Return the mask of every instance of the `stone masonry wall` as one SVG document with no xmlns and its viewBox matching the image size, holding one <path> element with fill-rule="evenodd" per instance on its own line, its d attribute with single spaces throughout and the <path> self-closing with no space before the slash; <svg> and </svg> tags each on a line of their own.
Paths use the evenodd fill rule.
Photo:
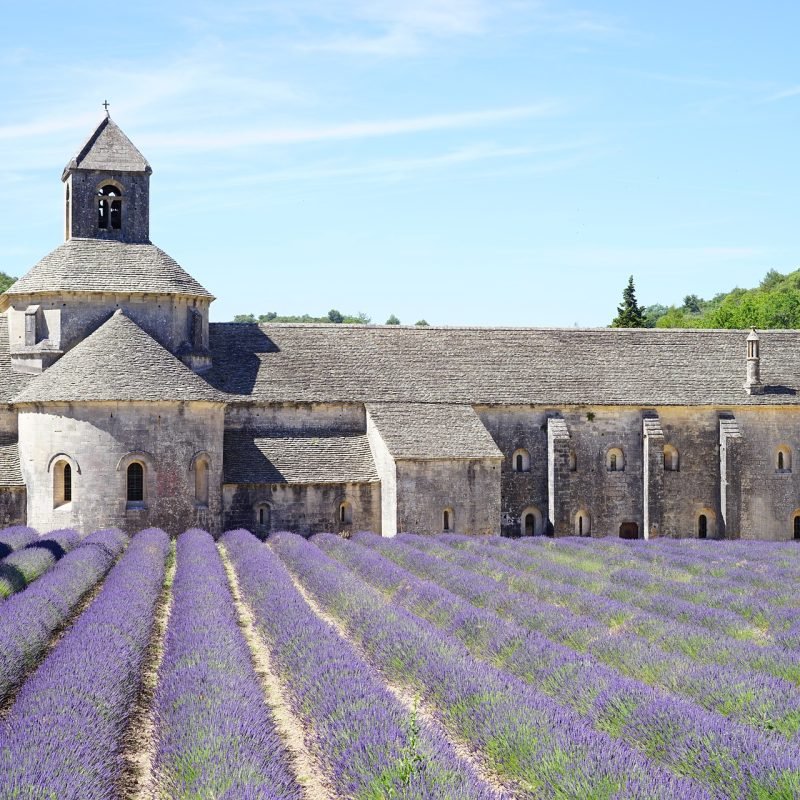
<svg viewBox="0 0 800 800">
<path fill-rule="evenodd" d="M 28 524 L 42 531 L 71 526 L 85 532 L 115 525 L 131 532 L 155 525 L 174 535 L 196 525 L 218 533 L 222 515 L 223 406 L 207 403 L 162 402 L 158 403 L 98 403 L 21 408 L 19 416 L 19 443 L 22 474 L 28 488 Z M 145 464 L 145 501 L 141 508 L 127 503 L 127 462 L 138 459 Z M 53 467 L 61 457 L 72 465 L 72 502 L 55 507 Z M 193 458 L 203 451 L 210 458 L 208 507 L 196 503 Z"/>
<path fill-rule="evenodd" d="M 417 461 L 397 460 L 397 523 L 399 531 L 429 534 L 441 532 L 443 528 L 443 511 L 449 507 L 454 513 L 453 526 L 456 532 L 467 534 L 500 534 L 500 484 L 501 466 L 497 459 L 450 460 Z"/>
<path fill-rule="evenodd" d="M 379 482 L 362 484 L 301 484 L 225 485 L 223 489 L 224 501 L 224 529 L 244 528 L 263 536 L 272 531 L 286 530 L 308 535 L 317 532 L 350 532 L 362 530 L 380 531 L 381 499 Z M 352 522 L 344 524 L 339 522 L 338 511 L 342 501 L 349 501 L 352 509 Z M 269 504 L 269 524 L 264 526 L 258 524 L 257 508 L 261 504 Z"/>
</svg>

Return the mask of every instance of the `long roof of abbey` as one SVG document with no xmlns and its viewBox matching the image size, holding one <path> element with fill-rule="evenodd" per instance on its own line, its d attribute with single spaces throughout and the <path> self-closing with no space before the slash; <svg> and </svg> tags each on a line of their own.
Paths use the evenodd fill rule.
<svg viewBox="0 0 800 800">
<path fill-rule="evenodd" d="M 470 405 L 563 405 L 567 404 L 660 406 L 683 405 L 714 405 L 727 406 L 800 404 L 800 332 L 771 330 L 761 335 L 761 377 L 766 389 L 763 395 L 749 395 L 744 391 L 746 330 L 465 328 L 292 324 L 211 324 L 211 346 L 214 368 L 204 377 L 234 399 L 267 402 L 357 402 L 436 403 Z"/>
</svg>

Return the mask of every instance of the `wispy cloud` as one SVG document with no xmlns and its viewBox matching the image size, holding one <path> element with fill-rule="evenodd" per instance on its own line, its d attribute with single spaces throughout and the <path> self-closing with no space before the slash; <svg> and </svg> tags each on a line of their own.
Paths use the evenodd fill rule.
<svg viewBox="0 0 800 800">
<path fill-rule="evenodd" d="M 787 88 L 770 95 L 765 98 L 765 102 L 774 102 L 798 96 L 800 96 L 800 85 Z"/>
<path fill-rule="evenodd" d="M 562 162 L 560 156 L 565 152 L 576 152 L 587 148 L 587 143 L 575 142 L 549 146 L 534 146 L 504 147 L 491 144 L 475 144 L 428 156 L 416 157 L 399 157 L 369 160 L 357 163 L 320 163 L 281 170 L 244 175 L 230 181 L 229 185 L 236 186 L 257 185 L 274 182 L 311 181 L 352 177 L 374 180 L 386 180 L 395 181 L 413 177 L 418 173 L 450 169 L 485 162 L 503 161 L 524 162 L 537 158 L 542 165 Z"/>
<path fill-rule="evenodd" d="M 165 149 L 207 151 L 257 145 L 287 145 L 336 140 L 353 140 L 490 126 L 537 117 L 553 116 L 563 110 L 560 103 L 551 102 L 535 105 L 515 106 L 483 110 L 372 121 L 363 121 L 278 129 L 256 127 L 244 128 L 237 126 L 233 130 L 150 135 L 147 139 L 149 145 Z"/>
</svg>

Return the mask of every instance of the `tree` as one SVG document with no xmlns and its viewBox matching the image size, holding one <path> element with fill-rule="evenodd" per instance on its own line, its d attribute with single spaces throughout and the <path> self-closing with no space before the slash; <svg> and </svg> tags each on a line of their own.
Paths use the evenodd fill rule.
<svg viewBox="0 0 800 800">
<path fill-rule="evenodd" d="M 685 311 L 689 313 L 700 313 L 702 300 L 695 294 L 691 294 L 684 297 L 682 308 Z"/>
<path fill-rule="evenodd" d="M 16 280 L 16 278 L 12 277 L 1 271 L 0 272 L 0 293 L 5 292 Z"/>
<path fill-rule="evenodd" d="M 258 322 L 254 314 L 250 314 L 240 314 L 234 316 L 233 322 L 238 323 L 243 323 L 254 324 Z"/>
<path fill-rule="evenodd" d="M 387 319 L 387 320 L 385 324 L 388 325 L 399 325 L 401 324 L 399 319 L 393 314 Z"/>
<path fill-rule="evenodd" d="M 415 323 L 415 326 L 420 327 L 427 327 L 430 325 L 429 324 L 425 319 L 421 319 Z"/>
<path fill-rule="evenodd" d="M 335 309 L 331 309 L 328 313 L 328 320 L 332 323 L 341 323 L 344 321 L 344 317 L 339 311 Z"/>
<path fill-rule="evenodd" d="M 643 328 L 645 324 L 643 309 L 638 304 L 636 298 L 633 276 L 631 274 L 627 286 L 623 292 L 623 301 L 617 310 L 617 315 L 611 324 L 611 327 L 620 328 Z"/>
</svg>

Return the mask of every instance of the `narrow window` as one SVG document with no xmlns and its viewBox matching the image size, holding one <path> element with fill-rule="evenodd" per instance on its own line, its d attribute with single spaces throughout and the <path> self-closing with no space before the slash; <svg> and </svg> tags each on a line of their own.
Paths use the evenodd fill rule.
<svg viewBox="0 0 800 800">
<path fill-rule="evenodd" d="M 199 458 L 195 464 L 195 500 L 198 505 L 207 506 L 209 499 L 209 466 L 207 458 Z"/>
<path fill-rule="evenodd" d="M 64 460 L 60 460 L 53 466 L 53 507 L 56 508 L 72 502 L 72 469 L 70 464 Z"/>
<path fill-rule="evenodd" d="M 784 453 L 780 451 L 778 453 L 778 469 L 783 471 L 784 467 Z"/>
<path fill-rule="evenodd" d="M 576 514 L 575 519 L 574 531 L 576 536 L 591 536 L 591 519 L 588 513 L 581 511 Z"/>
<path fill-rule="evenodd" d="M 782 445 L 777 449 L 775 462 L 777 471 L 782 472 L 791 472 L 792 468 L 792 452 L 790 446 Z"/>
<path fill-rule="evenodd" d="M 442 531 L 448 532 L 453 530 L 453 513 L 452 509 L 445 509 L 443 512 L 443 518 Z"/>
<path fill-rule="evenodd" d="M 617 448 L 610 448 L 606 455 L 606 466 L 607 470 L 612 472 L 623 471 L 625 466 L 623 453 L 621 449 Z"/>
<path fill-rule="evenodd" d="M 65 463 L 63 471 L 63 492 L 64 502 L 71 502 L 72 498 L 72 485 L 71 464 Z"/>
<path fill-rule="evenodd" d="M 347 501 L 340 502 L 338 518 L 341 525 L 347 525 L 352 523 L 352 505 Z"/>
<path fill-rule="evenodd" d="M 512 460 L 512 467 L 515 472 L 526 472 L 530 471 L 530 452 L 523 448 L 519 448 L 513 453 Z"/>
<path fill-rule="evenodd" d="M 271 525 L 271 508 L 269 504 L 261 503 L 255 509 L 256 524 L 260 532 L 269 532 Z"/>
<path fill-rule="evenodd" d="M 708 522 L 706 514 L 701 514 L 698 519 L 698 538 L 703 539 L 707 538 L 708 526 Z"/>
<path fill-rule="evenodd" d="M 127 473 L 127 501 L 130 503 L 139 503 L 144 501 L 144 468 L 142 464 L 138 462 L 133 462 L 128 466 Z"/>
<path fill-rule="evenodd" d="M 795 514 L 793 521 L 793 538 L 796 540 L 800 540 L 800 514 Z"/>
</svg>

